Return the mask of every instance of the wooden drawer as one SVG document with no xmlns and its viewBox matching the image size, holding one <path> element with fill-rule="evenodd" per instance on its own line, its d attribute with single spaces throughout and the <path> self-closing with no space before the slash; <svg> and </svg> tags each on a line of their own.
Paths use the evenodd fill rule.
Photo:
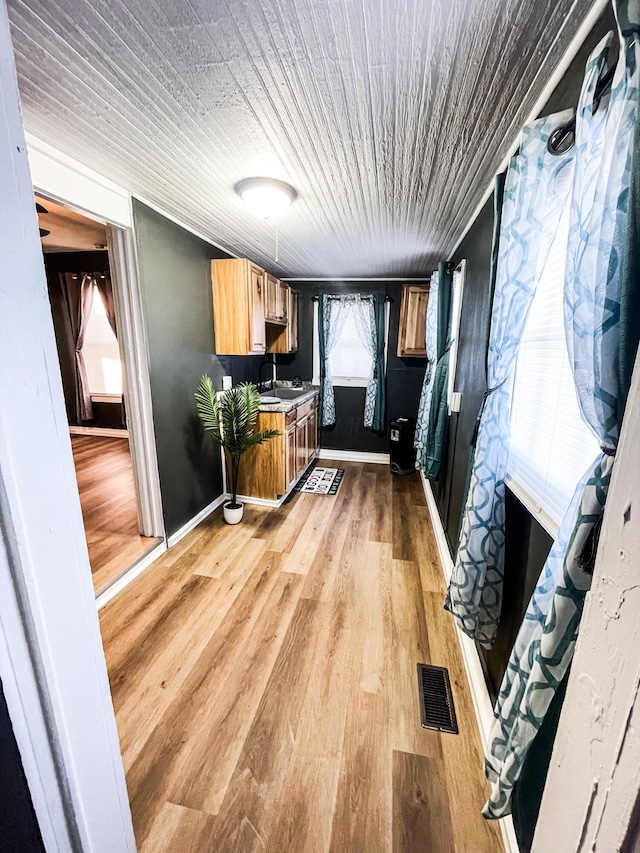
<svg viewBox="0 0 640 853">
<path fill-rule="evenodd" d="M 295 408 L 290 411 L 285 413 L 285 427 L 289 426 L 296 421 L 297 417 L 298 410 Z"/>
<path fill-rule="evenodd" d="M 297 407 L 298 419 L 306 416 L 312 412 L 317 406 L 317 396 L 312 399 L 302 404 Z"/>
</svg>

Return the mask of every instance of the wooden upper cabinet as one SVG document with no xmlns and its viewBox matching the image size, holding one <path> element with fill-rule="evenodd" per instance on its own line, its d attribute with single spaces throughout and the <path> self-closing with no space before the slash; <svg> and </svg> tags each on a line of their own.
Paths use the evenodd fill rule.
<svg viewBox="0 0 640 853">
<path fill-rule="evenodd" d="M 278 320 L 278 309 L 279 283 L 278 279 L 266 272 L 264 278 L 264 312 L 266 321 L 274 321 Z"/>
<path fill-rule="evenodd" d="M 290 288 L 288 288 L 288 314 L 287 337 L 287 352 L 293 353 L 298 351 L 298 293 Z"/>
<path fill-rule="evenodd" d="M 398 357 L 426 357 L 426 317 L 429 294 L 429 284 L 422 285 L 403 285 L 397 353 Z"/>
<path fill-rule="evenodd" d="M 226 355 L 264 354 L 266 350 L 265 317 L 264 312 L 264 271 L 246 259 L 226 259 L 211 261 L 212 290 L 216 353 Z"/>
<path fill-rule="evenodd" d="M 285 283 L 279 280 L 278 285 L 278 291 L 277 308 L 280 321 L 285 324 L 288 322 L 289 306 L 289 297 L 290 287 Z"/>
</svg>

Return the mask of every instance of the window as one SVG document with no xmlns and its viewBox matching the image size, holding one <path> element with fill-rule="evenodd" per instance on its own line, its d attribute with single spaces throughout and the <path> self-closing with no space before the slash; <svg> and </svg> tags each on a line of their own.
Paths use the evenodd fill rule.
<svg viewBox="0 0 640 853">
<path fill-rule="evenodd" d="M 122 395 L 122 370 L 118 343 L 109 323 L 98 288 L 94 286 L 93 302 L 87 326 L 83 351 L 89 385 L 89 390 L 92 395 Z"/>
<path fill-rule="evenodd" d="M 511 417 L 511 451 L 508 470 L 508 485 L 529 508 L 537 514 L 544 527 L 555 536 L 578 482 L 599 452 L 598 442 L 581 417 L 566 345 L 563 315 L 563 283 L 568 232 L 569 210 L 567 206 L 539 282 L 531 307 L 517 359 Z"/>
<path fill-rule="evenodd" d="M 447 394 L 448 410 L 450 416 L 452 412 L 452 399 L 454 391 L 454 387 L 459 343 L 459 336 L 464 283 L 466 270 L 466 262 L 464 259 L 459 266 L 453 271 L 452 290 L 451 317 L 451 345 L 449 355 L 448 386 Z"/>
<path fill-rule="evenodd" d="M 334 386 L 345 386 L 366 387 L 372 373 L 372 358 L 366 350 L 359 337 L 353 313 L 349 311 L 343 329 L 337 342 L 329 357 L 329 362 Z M 318 327 L 318 303 L 314 302 L 314 340 L 313 365 L 314 383 L 319 385 L 319 378 L 320 370 L 319 366 Z M 389 315 L 388 303 L 385 307 L 385 358 L 388 333 L 388 325 Z"/>
</svg>

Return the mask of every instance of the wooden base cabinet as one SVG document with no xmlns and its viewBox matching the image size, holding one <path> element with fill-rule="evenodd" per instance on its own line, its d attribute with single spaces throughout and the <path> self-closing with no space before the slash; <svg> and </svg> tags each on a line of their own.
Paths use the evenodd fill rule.
<svg viewBox="0 0 640 853">
<path fill-rule="evenodd" d="M 243 456 L 240 467 L 238 493 L 250 497 L 256 497 L 271 500 L 277 500 L 289 492 L 295 482 L 316 454 L 318 449 L 318 395 L 286 413 L 278 412 L 261 412 L 258 417 L 257 430 L 278 429 L 282 435 L 263 444 L 252 448 Z"/>
</svg>

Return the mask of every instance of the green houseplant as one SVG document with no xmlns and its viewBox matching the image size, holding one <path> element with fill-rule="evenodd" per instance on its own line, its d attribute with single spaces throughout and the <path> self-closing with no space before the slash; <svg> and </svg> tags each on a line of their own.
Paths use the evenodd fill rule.
<svg viewBox="0 0 640 853">
<path fill-rule="evenodd" d="M 238 474 L 242 455 L 250 448 L 282 434 L 276 430 L 255 431 L 260 405 L 260 397 L 256 386 L 250 383 L 242 383 L 218 396 L 208 375 L 202 375 L 195 396 L 198 414 L 205 430 L 219 446 L 225 450 L 230 463 L 230 475 L 231 501 L 226 502 L 223 508 L 225 520 L 233 525 L 242 519 L 243 504 L 237 500 Z"/>
</svg>

